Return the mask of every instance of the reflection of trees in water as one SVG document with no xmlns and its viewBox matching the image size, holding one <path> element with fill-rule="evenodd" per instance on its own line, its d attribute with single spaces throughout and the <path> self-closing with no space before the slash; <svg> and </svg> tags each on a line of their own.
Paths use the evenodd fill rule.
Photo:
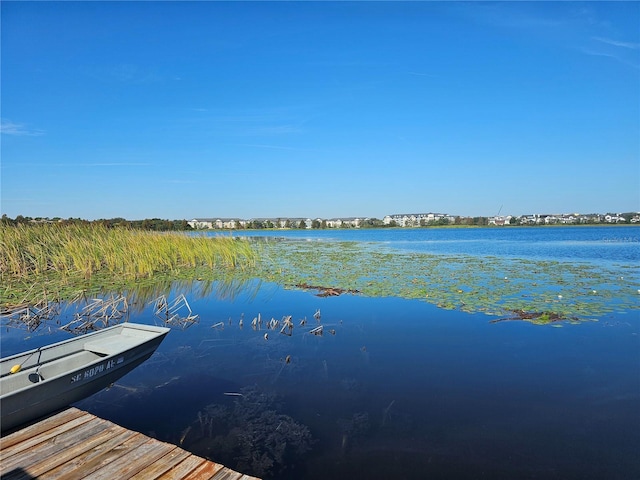
<svg viewBox="0 0 640 480">
<path fill-rule="evenodd" d="M 308 427 L 297 422 L 291 417 L 280 412 L 281 407 L 275 394 L 267 393 L 255 387 L 246 387 L 237 393 L 231 392 L 227 394 L 233 401 L 232 405 L 212 404 L 199 411 L 196 420 L 182 433 L 181 442 L 185 447 L 205 456 L 215 454 L 215 461 L 220 461 L 232 468 L 262 477 L 276 476 L 297 459 L 311 449 L 312 437 Z"/>
</svg>

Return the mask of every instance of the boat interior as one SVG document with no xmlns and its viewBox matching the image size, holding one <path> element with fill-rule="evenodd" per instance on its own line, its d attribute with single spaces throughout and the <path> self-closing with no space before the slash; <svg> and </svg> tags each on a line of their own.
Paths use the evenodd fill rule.
<svg viewBox="0 0 640 480">
<path fill-rule="evenodd" d="M 65 373 L 69 373 L 82 368 L 107 355 L 85 350 L 81 350 L 55 360 L 21 369 L 15 373 L 6 375 L 0 378 L 0 392 L 2 396 L 43 381 L 54 378 Z"/>
</svg>

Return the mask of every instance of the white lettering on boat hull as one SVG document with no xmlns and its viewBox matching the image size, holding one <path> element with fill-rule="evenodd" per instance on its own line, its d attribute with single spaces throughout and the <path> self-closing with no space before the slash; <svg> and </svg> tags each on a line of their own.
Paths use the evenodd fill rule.
<svg viewBox="0 0 640 480">
<path fill-rule="evenodd" d="M 86 370 L 82 373 L 78 373 L 72 376 L 71 377 L 70 383 L 74 383 L 82 380 L 89 379 L 107 370 L 114 368 L 124 362 L 124 356 L 114 359 L 109 360 L 106 362 L 95 366 L 91 368 Z"/>
</svg>

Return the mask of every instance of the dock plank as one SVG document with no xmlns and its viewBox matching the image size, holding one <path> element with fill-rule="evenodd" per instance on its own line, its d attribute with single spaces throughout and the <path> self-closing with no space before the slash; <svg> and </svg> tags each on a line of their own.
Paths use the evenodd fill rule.
<svg viewBox="0 0 640 480">
<path fill-rule="evenodd" d="M 96 471 L 111 463 L 118 465 L 127 463 L 126 457 L 130 451 L 151 440 L 139 433 L 136 433 L 124 441 L 110 449 L 102 449 L 88 461 L 76 464 L 76 468 L 70 472 L 60 475 L 55 471 L 48 473 L 46 478 L 70 480 L 80 480 L 84 478 L 100 478 L 93 475 Z"/>
<path fill-rule="evenodd" d="M 0 437 L 0 448 L 4 449 L 21 442 L 34 435 L 33 431 L 44 431 L 86 414 L 87 413 L 76 409 L 67 409 L 46 418 L 36 423 L 24 427 L 10 434 Z"/>
<path fill-rule="evenodd" d="M 194 455 L 175 445 L 156 440 L 74 408 L 69 408 L 63 411 L 14 432 L 0 439 L 0 480 L 30 480 L 44 477 L 48 480 L 113 479 L 150 480 L 260 480 L 237 472 L 222 465 Z"/>
<path fill-rule="evenodd" d="M 83 478 L 102 466 L 103 457 L 105 453 L 114 451 L 119 452 L 121 457 L 127 450 L 119 447 L 136 436 L 138 442 L 142 442 L 144 438 L 141 434 L 123 429 L 119 427 L 115 429 L 115 435 L 111 436 L 104 442 L 94 446 L 53 469 L 46 472 L 47 479 L 58 479 L 63 478 L 69 480 Z M 117 461 L 119 457 L 113 454 L 109 459 Z"/>
<path fill-rule="evenodd" d="M 174 467 L 158 477 L 157 476 L 157 480 L 167 480 L 182 479 L 195 470 L 201 465 L 207 461 L 203 459 L 194 455 L 190 455 L 184 460 L 180 463 Z"/>
<path fill-rule="evenodd" d="M 69 423 L 78 421 L 79 418 L 82 418 L 81 423 L 90 420 L 91 416 L 85 412 L 75 409 L 75 411 L 66 410 L 48 418 L 7 435 L 0 438 L 0 451 L 3 457 L 5 452 L 10 452 L 12 447 L 19 445 L 24 446 L 26 441 L 36 437 L 56 428 L 64 430 Z"/>
<path fill-rule="evenodd" d="M 210 480 L 217 473 L 224 468 L 223 465 L 217 464 L 213 462 L 205 462 L 187 475 L 181 480 Z"/>
<path fill-rule="evenodd" d="M 228 467 L 222 467 L 224 468 L 214 475 L 211 480 L 238 480 L 244 476 L 240 473 L 227 468 Z"/>
<path fill-rule="evenodd" d="M 40 477 L 47 473 L 48 479 L 59 475 L 65 471 L 70 471 L 77 467 L 76 459 L 82 457 L 86 452 L 103 445 L 117 433 L 116 425 L 102 429 L 92 436 L 90 436 L 78 443 L 56 454 L 55 457 L 47 457 L 29 466 L 25 471 L 32 477 Z M 121 432 L 119 438 L 120 444 L 126 437 L 125 432 Z M 58 473 L 48 473 L 53 470 Z M 129 436 L 134 434 L 129 432 Z"/>
<path fill-rule="evenodd" d="M 36 463 L 72 446 L 85 437 L 103 429 L 102 425 L 90 422 L 85 422 L 73 428 L 62 431 L 56 436 L 47 440 L 38 442 L 30 448 L 22 449 L 20 454 L 13 455 L 3 459 L 0 468 L 0 475 L 4 475 L 9 471 L 18 467 L 22 467 Z M 32 443 L 28 441 L 24 443 Z"/>
<path fill-rule="evenodd" d="M 113 462 L 106 465 L 84 478 L 117 478 L 123 480 L 128 479 L 153 463 L 176 448 L 176 446 L 160 442 L 148 441 L 131 450 L 127 453 L 126 462 L 120 463 Z"/>
<path fill-rule="evenodd" d="M 157 478 L 174 468 L 190 456 L 188 452 L 179 448 L 176 448 L 167 454 L 154 463 L 150 465 L 131 477 L 130 480 L 146 480 L 150 478 Z"/>
</svg>

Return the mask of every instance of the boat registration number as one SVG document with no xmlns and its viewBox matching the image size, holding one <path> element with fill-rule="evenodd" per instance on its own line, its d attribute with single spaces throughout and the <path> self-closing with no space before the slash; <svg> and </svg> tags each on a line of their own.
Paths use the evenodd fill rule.
<svg viewBox="0 0 640 480">
<path fill-rule="evenodd" d="M 124 361 L 124 357 L 120 357 L 117 359 L 112 359 L 88 369 L 83 372 L 75 374 L 71 378 L 71 384 L 82 380 L 89 379 L 99 374 L 116 366 Z"/>
</svg>

